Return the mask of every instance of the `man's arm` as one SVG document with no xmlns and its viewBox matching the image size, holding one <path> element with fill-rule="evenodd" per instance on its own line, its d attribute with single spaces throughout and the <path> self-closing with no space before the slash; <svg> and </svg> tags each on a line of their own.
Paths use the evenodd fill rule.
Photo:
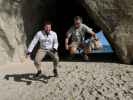
<svg viewBox="0 0 133 100">
<path fill-rule="evenodd" d="M 67 51 L 69 49 L 68 44 L 70 37 L 70 35 L 68 35 L 65 40 L 65 47 Z"/>
<path fill-rule="evenodd" d="M 68 44 L 69 42 L 69 40 L 72 34 L 72 27 L 71 27 L 66 34 L 65 45 L 66 50 L 70 49 L 69 48 Z"/>
<path fill-rule="evenodd" d="M 27 53 L 29 55 L 33 50 L 35 46 L 39 40 L 39 34 L 37 33 L 34 37 L 32 41 L 29 46 Z"/>
<path fill-rule="evenodd" d="M 88 25 L 83 24 L 83 27 L 87 33 L 91 34 L 95 39 L 96 37 L 96 33 L 92 30 L 93 29 L 87 26 Z"/>
</svg>

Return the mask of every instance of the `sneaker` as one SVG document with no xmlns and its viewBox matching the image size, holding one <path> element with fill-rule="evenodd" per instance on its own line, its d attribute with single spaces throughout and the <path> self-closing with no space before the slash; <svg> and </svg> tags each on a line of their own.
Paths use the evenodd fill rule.
<svg viewBox="0 0 133 100">
<path fill-rule="evenodd" d="M 35 76 L 35 77 L 39 77 L 41 75 L 42 71 L 40 69 Z"/>
<path fill-rule="evenodd" d="M 53 70 L 54 76 L 54 77 L 58 77 L 58 74 L 57 69 L 55 69 Z"/>
</svg>

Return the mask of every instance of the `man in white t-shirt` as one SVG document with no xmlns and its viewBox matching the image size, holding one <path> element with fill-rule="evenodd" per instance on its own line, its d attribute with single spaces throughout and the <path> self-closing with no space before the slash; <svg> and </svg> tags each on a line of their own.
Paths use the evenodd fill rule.
<svg viewBox="0 0 133 100">
<path fill-rule="evenodd" d="M 41 69 L 41 62 L 46 55 L 49 55 L 53 60 L 54 70 L 53 70 L 55 78 L 58 75 L 57 70 L 57 68 L 59 60 L 58 53 L 57 54 L 58 46 L 58 40 L 57 35 L 54 31 L 53 32 L 51 28 L 51 24 L 50 22 L 46 22 L 44 26 L 44 29 L 38 32 L 37 32 L 29 46 L 28 50 L 27 51 L 27 56 L 29 56 L 38 42 L 40 42 L 40 48 L 39 48 L 35 57 L 35 59 L 34 63 L 37 69 L 37 72 L 36 77 L 40 76 L 42 72 Z"/>
<path fill-rule="evenodd" d="M 76 16 L 74 19 L 74 24 L 68 31 L 66 35 L 65 44 L 66 51 L 67 49 L 69 51 L 71 55 L 74 55 L 77 51 L 78 48 L 80 48 L 84 49 L 84 43 L 85 33 L 88 33 L 92 35 L 92 37 L 96 38 L 96 34 L 91 28 L 86 25 L 82 23 L 82 18 L 80 16 Z M 88 57 L 86 53 L 84 51 L 84 60 L 88 60 Z M 71 38 L 71 42 L 72 43 L 68 44 L 70 40 Z"/>
</svg>

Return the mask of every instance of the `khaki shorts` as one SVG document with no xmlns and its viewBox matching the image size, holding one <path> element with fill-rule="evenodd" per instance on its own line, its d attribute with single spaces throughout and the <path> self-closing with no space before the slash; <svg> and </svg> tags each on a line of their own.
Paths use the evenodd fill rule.
<svg viewBox="0 0 133 100">
<path fill-rule="evenodd" d="M 89 54 L 91 51 L 91 43 L 90 42 L 88 43 L 83 43 L 83 48 L 81 44 L 82 43 L 76 42 L 72 42 L 70 45 L 70 49 L 71 47 L 74 48 L 78 49 L 79 48 L 84 50 L 82 51 L 86 54 Z"/>
<path fill-rule="evenodd" d="M 81 43 L 79 42 L 73 42 L 68 46 L 76 48 L 80 48 L 79 47 Z"/>
</svg>

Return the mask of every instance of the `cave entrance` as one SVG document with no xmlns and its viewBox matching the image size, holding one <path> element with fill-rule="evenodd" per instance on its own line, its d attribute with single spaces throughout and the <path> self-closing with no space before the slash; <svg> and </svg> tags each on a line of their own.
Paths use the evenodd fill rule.
<svg viewBox="0 0 133 100">
<path fill-rule="evenodd" d="M 47 2 L 43 0 L 40 0 L 36 1 L 36 0 L 31 3 L 35 2 L 34 6 L 33 4 L 31 9 L 32 13 L 29 15 L 33 16 L 29 18 L 30 20 L 33 24 L 32 28 L 28 28 L 30 29 L 30 32 L 35 33 L 33 34 L 27 34 L 28 39 L 29 38 L 27 43 L 28 45 L 34 35 L 37 31 L 41 29 L 43 24 L 44 20 L 48 20 L 52 21 L 53 25 L 53 30 L 56 31 L 59 39 L 59 45 L 60 43 L 59 50 L 59 54 L 61 59 L 63 59 L 65 58 L 67 54 L 65 50 L 64 44 L 65 40 L 65 35 L 67 31 L 73 24 L 73 18 L 78 15 L 79 17 L 80 15 L 83 19 L 83 22 L 90 27 L 96 32 L 98 32 L 102 29 L 99 26 L 98 27 L 88 14 L 85 9 L 80 3 L 82 3 L 78 1 L 80 0 L 50 0 L 52 1 L 47 0 Z M 91 54 L 92 56 L 92 60 L 96 60 L 97 61 L 102 60 L 100 61 L 107 60 L 111 60 L 112 62 L 112 58 L 117 58 L 112 49 L 111 53 L 110 51 L 105 53 L 102 51 L 97 53 L 95 52 Z M 33 53 L 33 56 L 35 56 L 36 48 Z M 111 45 L 109 44 L 110 47 L 111 49 Z M 105 36 L 104 38 L 106 39 Z M 27 19 L 26 17 L 25 19 Z M 29 31 L 27 32 L 29 33 Z M 29 8 L 29 5 L 28 6 Z"/>
<path fill-rule="evenodd" d="M 101 42 L 102 42 L 103 46 L 103 49 L 99 51 L 96 50 L 91 53 L 90 56 L 92 61 L 110 61 L 117 60 L 113 58 L 117 58 L 110 44 L 102 32 L 98 32 L 102 29 L 98 26 L 97 26 L 93 19 L 89 16 L 88 17 L 88 13 L 87 13 L 85 8 L 81 5 L 81 1 L 79 0 L 58 0 L 56 6 L 57 7 L 56 10 L 57 10 L 56 15 L 57 22 L 56 23 L 58 27 L 56 27 L 56 31 L 58 34 L 60 46 L 59 49 L 60 57 L 64 59 L 64 56 L 66 60 L 67 59 L 67 55 L 68 55 L 66 51 L 65 50 L 64 43 L 65 45 L 64 41 L 65 39 L 65 35 L 67 31 L 73 24 L 73 18 L 78 15 L 79 17 L 80 15 L 83 19 L 83 23 L 84 23 L 88 26 L 94 29 L 92 30 L 95 31 L 97 33 L 97 37 L 99 37 Z"/>
<path fill-rule="evenodd" d="M 89 26 L 93 28 L 94 28 L 95 31 L 98 31 L 99 30 L 99 26 L 98 28 L 94 23 L 93 20 L 91 20 L 88 16 L 87 12 L 86 11 L 82 6 L 78 0 L 58 0 L 57 5 L 57 24 L 58 28 L 57 26 L 56 31 L 57 31 L 59 35 L 58 34 L 59 38 L 59 42 L 61 46 L 60 48 L 59 48 L 61 52 L 59 53 L 63 56 L 65 56 L 66 52 L 64 48 L 65 48 L 64 45 L 65 35 L 67 31 L 73 24 L 73 20 L 76 15 L 77 17 L 77 15 L 82 17 L 83 18 L 83 22 Z"/>
</svg>

